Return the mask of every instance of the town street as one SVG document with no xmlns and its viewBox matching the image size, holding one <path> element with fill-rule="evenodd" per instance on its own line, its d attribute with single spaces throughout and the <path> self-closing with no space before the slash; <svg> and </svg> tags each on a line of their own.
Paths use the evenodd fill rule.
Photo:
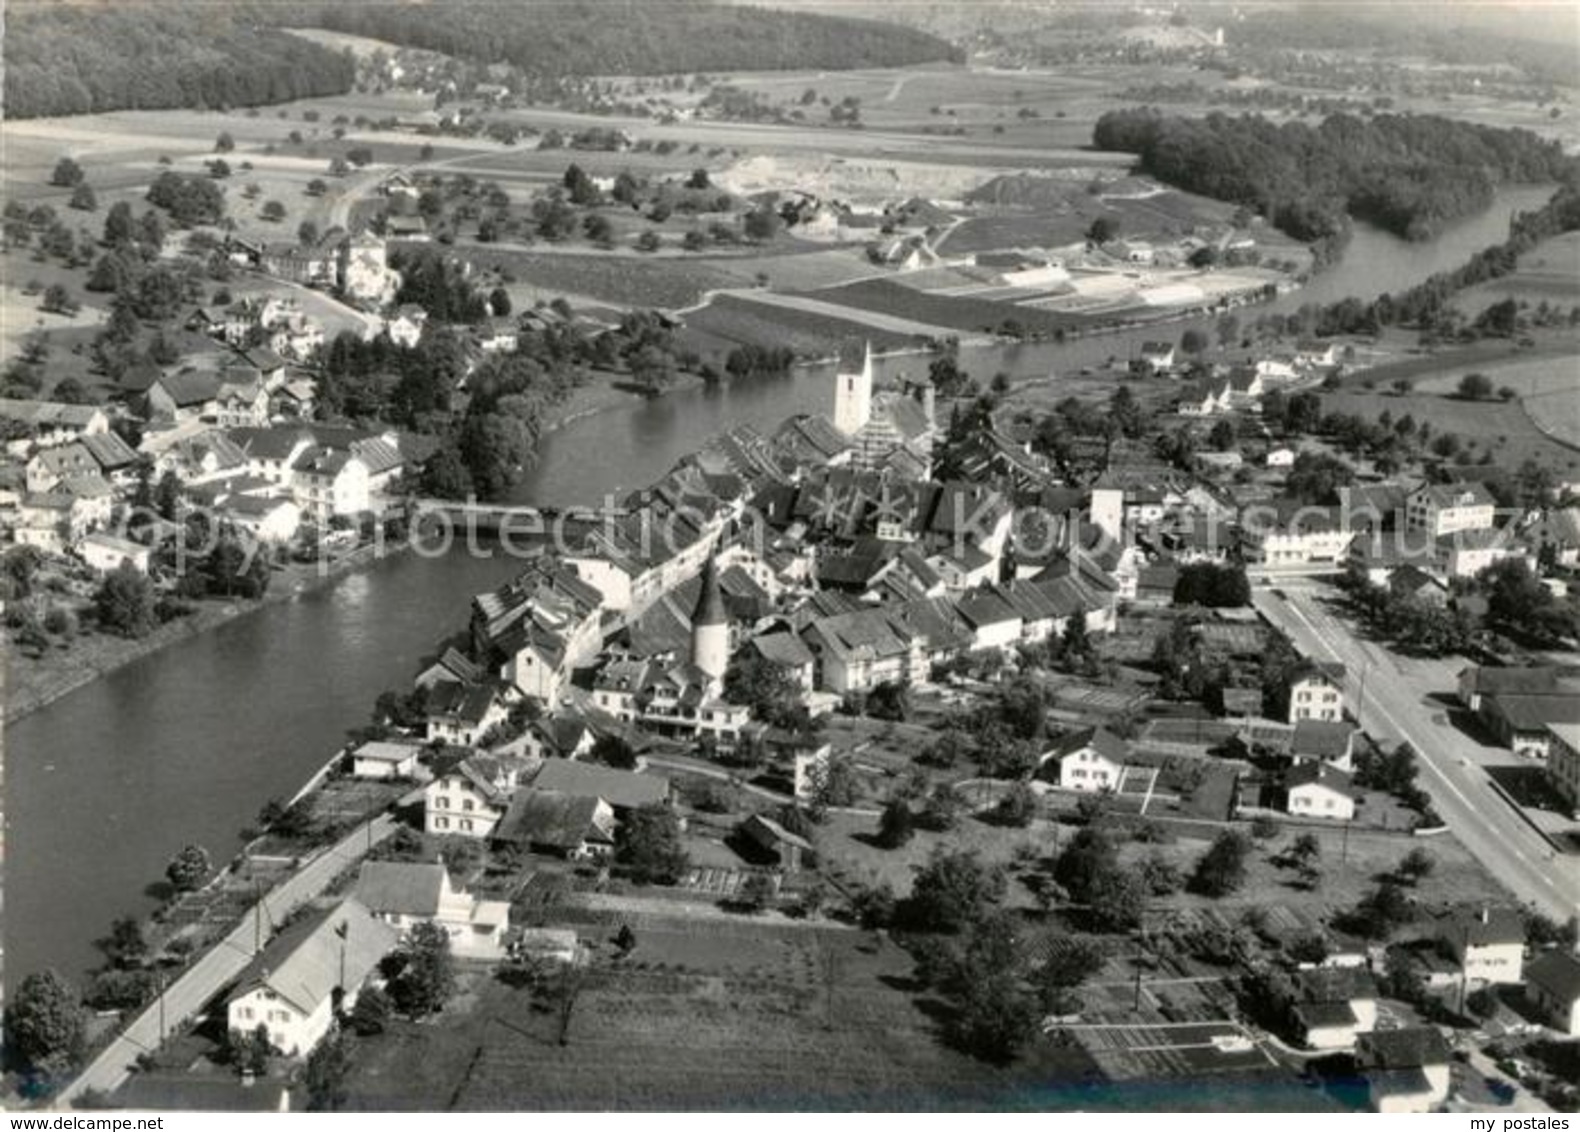
<svg viewBox="0 0 1580 1132">
<path fill-rule="evenodd" d="M 1337 593 L 1329 588 L 1286 588 L 1276 591 L 1258 587 L 1253 594 L 1253 604 L 1275 626 L 1287 633 L 1298 652 L 1317 660 L 1340 660 L 1347 668 L 1347 699 L 1363 728 L 1382 742 L 1408 741 L 1418 753 L 1423 772 L 1420 781 L 1451 830 L 1472 854 L 1520 899 L 1562 922 L 1580 911 L 1580 863 L 1557 852 L 1494 789 L 1482 767 L 1516 759 L 1509 753 L 1489 750 L 1452 724 L 1446 699 L 1455 693 L 1455 674 L 1468 662 L 1459 658 L 1425 660 L 1403 657 L 1357 637 L 1352 626 L 1332 614 L 1322 599 Z"/>
<path fill-rule="evenodd" d="M 161 996 L 119 1034 L 54 1100 L 57 1107 L 68 1108 L 90 1090 L 108 1094 L 126 1079 L 141 1054 L 156 1050 L 162 1042 L 161 1026 L 170 1033 L 201 1011 L 210 1000 L 241 973 L 253 957 L 258 909 L 255 905 L 232 932 L 189 967 Z M 370 848 L 390 835 L 396 827 L 390 815 L 383 815 L 357 828 L 338 844 L 318 855 L 262 898 L 262 921 L 267 925 L 278 925 L 302 905 L 322 893 L 335 878 L 360 862 Z"/>
</svg>

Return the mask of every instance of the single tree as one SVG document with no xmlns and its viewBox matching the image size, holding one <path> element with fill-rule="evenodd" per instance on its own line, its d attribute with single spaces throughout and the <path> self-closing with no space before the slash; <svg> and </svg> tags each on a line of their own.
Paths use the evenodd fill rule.
<svg viewBox="0 0 1580 1132">
<path fill-rule="evenodd" d="M 310 1054 L 305 1065 L 303 1078 L 307 1093 L 307 1110 L 314 1112 L 335 1112 L 342 1107 L 348 1095 L 346 1085 L 352 1062 L 351 1052 L 344 1033 L 336 1028 Z"/>
<path fill-rule="evenodd" d="M 127 637 L 136 638 L 144 636 L 153 629 L 157 621 L 154 590 L 151 581 L 128 561 L 123 561 L 120 566 L 105 577 L 94 596 L 96 615 L 101 626 L 111 632 Z"/>
<path fill-rule="evenodd" d="M 96 195 L 90 185 L 84 182 L 78 184 L 74 189 L 70 198 L 69 204 L 71 208 L 82 211 L 96 211 L 97 207 Z"/>
<path fill-rule="evenodd" d="M 689 864 L 689 859 L 681 841 L 678 817 L 670 807 L 660 802 L 639 808 L 631 813 L 616 830 L 616 860 L 628 869 L 632 877 L 640 883 L 672 884 L 678 881 Z"/>
<path fill-rule="evenodd" d="M 25 977 L 7 1003 L 4 1020 L 7 1047 L 29 1070 L 46 1077 L 55 1077 L 70 1069 L 82 1054 L 86 1022 L 77 990 L 52 968 Z"/>
<path fill-rule="evenodd" d="M 200 845 L 188 844 L 173 857 L 166 868 L 166 877 L 177 892 L 192 891 L 202 886 L 213 869 L 208 852 Z"/>
<path fill-rule="evenodd" d="M 893 799 L 886 805 L 880 817 L 876 841 L 882 848 L 891 849 L 902 847 L 914 837 L 914 821 L 909 805 L 902 799 Z"/>
<path fill-rule="evenodd" d="M 983 862 L 975 850 L 946 851 L 937 848 L 914 880 L 911 896 L 905 901 L 904 918 L 922 931 L 954 932 L 983 918 L 992 906 L 1002 899 L 1006 888 L 1005 874 L 1000 867 Z"/>
<path fill-rule="evenodd" d="M 1246 862 L 1250 849 L 1250 841 L 1238 831 L 1224 830 L 1198 861 L 1192 876 L 1191 889 L 1208 896 L 1219 897 L 1235 892 L 1243 885 L 1246 875 Z"/>
<path fill-rule="evenodd" d="M 1410 850 L 1397 866 L 1398 875 L 1415 884 L 1431 874 L 1435 867 L 1435 861 L 1432 856 L 1419 846 Z"/>
<path fill-rule="evenodd" d="M 441 1011 L 456 987 L 449 936 L 443 927 L 431 921 L 420 921 L 409 932 L 398 955 L 400 969 L 392 985 L 394 1002 L 399 1009 L 413 1017 L 421 1017 Z"/>
</svg>

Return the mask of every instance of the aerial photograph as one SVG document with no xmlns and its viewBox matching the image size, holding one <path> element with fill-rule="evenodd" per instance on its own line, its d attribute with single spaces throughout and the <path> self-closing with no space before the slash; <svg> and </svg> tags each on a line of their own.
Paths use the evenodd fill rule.
<svg viewBox="0 0 1580 1132">
<path fill-rule="evenodd" d="M 1 1107 L 16 1128 L 218 1128 L 214 1114 L 323 1112 L 365 1129 L 401 1113 L 1037 1112 L 1127 1130 L 1162 1113 L 1461 1113 L 1472 1131 L 1575 1128 L 1580 1068 L 1580 0 L 8 0 L 0 136 Z"/>
</svg>

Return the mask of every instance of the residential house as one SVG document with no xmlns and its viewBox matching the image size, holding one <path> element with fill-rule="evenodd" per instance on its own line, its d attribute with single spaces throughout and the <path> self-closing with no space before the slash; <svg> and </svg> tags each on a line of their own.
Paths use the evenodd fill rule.
<svg viewBox="0 0 1580 1132">
<path fill-rule="evenodd" d="M 1284 811 L 1294 817 L 1305 817 L 1341 821 L 1352 821 L 1355 815 L 1357 792 L 1350 774 L 1331 765 L 1320 762 L 1301 762 L 1284 773 L 1283 785 Z"/>
<path fill-rule="evenodd" d="M 274 495 L 237 493 L 227 496 L 215 504 L 216 513 L 239 531 L 245 532 L 257 541 L 276 545 L 290 542 L 299 531 L 302 519 L 301 509 L 292 499 Z"/>
<path fill-rule="evenodd" d="M 1310 338 L 1304 338 L 1297 341 L 1295 359 L 1299 365 L 1310 367 L 1331 367 L 1337 363 L 1338 345 L 1334 341 Z"/>
<path fill-rule="evenodd" d="M 348 452 L 312 445 L 301 452 L 291 464 L 293 494 L 303 511 L 322 524 L 338 516 L 347 516 L 368 512 L 371 507 L 368 467 L 361 458 Z"/>
<path fill-rule="evenodd" d="M 508 712 L 496 689 L 486 684 L 465 684 L 442 682 L 430 688 L 425 703 L 426 726 L 425 737 L 428 742 L 440 742 L 463 746 L 475 746 L 489 731 L 507 718 Z"/>
<path fill-rule="evenodd" d="M 1305 717 L 1296 720 L 1289 744 L 1289 757 L 1296 763 L 1312 763 L 1330 766 L 1347 774 L 1353 772 L 1353 746 L 1356 729 L 1342 719 L 1336 720 Z"/>
<path fill-rule="evenodd" d="M 327 909 L 313 912 L 282 930 L 243 970 L 226 1000 L 226 1020 L 229 1031 L 247 1034 L 264 1026 L 274 1047 L 289 1057 L 303 1057 L 331 1031 L 336 1010 L 350 1010 L 363 983 L 398 942 L 397 931 L 375 917 L 353 897 Z"/>
<path fill-rule="evenodd" d="M 404 934 L 419 923 L 434 924 L 443 930 L 449 939 L 452 954 L 461 959 L 499 960 L 504 957 L 510 907 L 509 902 L 481 900 L 453 886 L 445 864 L 395 861 L 363 861 L 353 895 L 374 916 Z"/>
<path fill-rule="evenodd" d="M 147 574 L 151 552 L 148 546 L 102 532 L 89 533 L 75 542 L 75 550 L 87 565 L 94 570 L 105 573 L 118 569 L 121 565 L 129 563 L 137 572 Z"/>
<path fill-rule="evenodd" d="M 1375 1030 L 1360 1036 L 1357 1045 L 1357 1061 L 1366 1079 L 1371 1107 L 1379 1113 L 1430 1112 L 1447 1100 L 1451 1082 L 1451 1053 L 1441 1032 L 1433 1026 L 1416 1026 L 1385 1030 Z"/>
<path fill-rule="evenodd" d="M 493 840 L 500 844 L 521 846 L 531 851 L 573 860 L 605 858 L 613 850 L 616 821 L 613 807 L 601 797 L 534 788 L 519 792 L 494 832 Z"/>
<path fill-rule="evenodd" d="M 1176 357 L 1176 348 L 1172 343 L 1165 341 L 1146 341 L 1142 345 L 1140 352 L 1140 361 L 1156 373 L 1173 369 Z"/>
<path fill-rule="evenodd" d="M 1292 468 L 1296 457 L 1295 451 L 1288 447 L 1279 446 L 1269 449 L 1264 457 L 1264 465 L 1270 469 L 1287 469 Z"/>
<path fill-rule="evenodd" d="M 1245 508 L 1240 516 L 1241 552 L 1248 566 L 1264 574 L 1337 573 L 1346 560 L 1354 537 L 1338 508 L 1305 505 L 1293 500 L 1277 500 L 1270 504 L 1258 504 Z"/>
<path fill-rule="evenodd" d="M 385 240 L 364 230 L 342 242 L 338 250 L 338 271 L 342 295 L 354 304 L 376 307 L 383 306 L 393 299 L 400 285 L 400 274 L 389 267 Z"/>
<path fill-rule="evenodd" d="M 483 754 L 473 754 L 463 758 L 448 770 L 436 776 L 424 789 L 424 828 L 429 834 L 458 836 L 485 839 L 491 836 L 497 824 L 505 815 L 519 784 L 521 761 L 512 758 Z"/>
<path fill-rule="evenodd" d="M 1425 531 L 1433 540 L 1457 532 L 1493 528 L 1496 503 L 1485 485 L 1478 482 L 1462 482 L 1450 484 L 1427 484 L 1415 490 L 1406 499 L 1406 527 L 1413 531 Z"/>
<path fill-rule="evenodd" d="M 44 401 L 0 398 L 0 420 L 10 422 L 21 435 L 6 441 L 6 450 L 13 456 L 22 456 L 31 448 L 45 448 L 69 443 L 93 435 L 103 435 L 109 432 L 109 418 L 102 407 Z"/>
<path fill-rule="evenodd" d="M 351 752 L 352 772 L 354 777 L 366 779 L 408 779 L 414 776 L 422 749 L 418 744 L 406 742 L 369 741 L 358 746 Z"/>
<path fill-rule="evenodd" d="M 1353 1050 L 1360 1034 L 1375 1030 L 1377 1020 L 1378 990 L 1375 980 L 1365 969 L 1354 967 L 1320 967 L 1300 972 L 1295 978 L 1300 1001 L 1295 1006 L 1295 1019 L 1305 1047 L 1320 1050 Z"/>
<path fill-rule="evenodd" d="M 150 419 L 166 419 L 181 422 L 199 420 L 213 421 L 217 418 L 220 384 L 214 373 L 199 371 L 162 372 L 144 394 L 144 411 Z"/>
<path fill-rule="evenodd" d="M 768 663 L 777 666 L 787 672 L 803 693 L 810 693 L 815 687 L 816 658 L 801 638 L 792 632 L 779 631 L 752 638 L 744 648 Z"/>
<path fill-rule="evenodd" d="M 1505 528 L 1484 527 L 1457 531 L 1438 537 L 1435 545 L 1436 559 L 1443 563 L 1448 578 L 1473 578 L 1483 570 L 1507 558 L 1523 558 L 1534 568 L 1534 556 L 1517 536 Z"/>
<path fill-rule="evenodd" d="M 557 705 L 573 670 L 590 662 L 601 644 L 600 616 L 603 595 L 561 562 L 545 557 L 529 565 L 517 578 L 498 589 L 473 597 L 471 627 L 474 655 L 482 658 L 493 672 L 525 696 L 536 700 L 552 711 Z"/>
<path fill-rule="evenodd" d="M 1440 945 L 1458 963 L 1461 976 L 1471 984 L 1514 984 L 1522 981 L 1527 926 L 1520 910 L 1510 907 L 1490 907 L 1483 904 L 1456 908 L 1438 918 L 1436 930 Z"/>
<path fill-rule="evenodd" d="M 1058 763 L 1058 783 L 1061 788 L 1085 792 L 1117 791 L 1129 753 L 1129 743 L 1101 726 L 1072 732 L 1058 738 L 1050 748 L 1039 756 L 1039 768 L 1053 761 Z"/>
<path fill-rule="evenodd" d="M 426 665 L 414 679 L 414 687 L 426 689 L 442 683 L 467 685 L 479 683 L 486 675 L 485 671 L 458 649 L 452 646 L 447 648 L 435 659 Z"/>
<path fill-rule="evenodd" d="M 1570 1037 L 1580 1037 L 1580 957 L 1569 951 L 1551 950 L 1534 959 L 1526 971 L 1526 993 L 1532 1004 L 1560 1034 Z"/>
<path fill-rule="evenodd" d="M 1345 707 L 1344 690 L 1346 671 L 1343 664 L 1302 659 L 1294 665 L 1288 677 L 1286 722 L 1295 724 L 1302 720 L 1337 722 L 1343 720 Z"/>
<path fill-rule="evenodd" d="M 142 458 L 115 433 L 85 435 L 76 441 L 43 449 L 35 453 L 25 466 L 26 491 L 35 493 L 54 492 L 69 480 L 100 478 L 109 483 L 126 483 Z"/>
</svg>

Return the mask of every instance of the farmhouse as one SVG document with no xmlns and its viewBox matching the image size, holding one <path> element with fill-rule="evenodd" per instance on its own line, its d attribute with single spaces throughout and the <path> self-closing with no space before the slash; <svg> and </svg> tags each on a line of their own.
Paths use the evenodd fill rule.
<svg viewBox="0 0 1580 1132">
<path fill-rule="evenodd" d="M 372 915 L 358 900 L 349 897 L 334 907 L 310 914 L 282 931 L 246 966 L 226 1001 L 227 1028 L 233 1032 L 250 1033 L 263 1025 L 272 1045 L 289 1057 L 306 1056 L 331 1029 L 335 1008 L 350 1009 L 363 982 L 398 941 L 398 931 Z"/>
<path fill-rule="evenodd" d="M 606 856 L 613 848 L 616 819 L 612 805 L 600 797 L 575 795 L 547 789 L 535 788 L 519 793 L 492 835 L 497 844 L 522 846 L 533 852 L 548 854 L 571 860 L 582 860 Z"/>
<path fill-rule="evenodd" d="M 1061 737 L 1039 757 L 1039 767 L 1055 761 L 1058 765 L 1058 783 L 1061 788 L 1085 792 L 1117 790 L 1130 747 L 1125 740 L 1104 728 L 1096 727 L 1073 732 Z"/>
<path fill-rule="evenodd" d="M 552 760 L 544 764 L 533 781 L 533 788 L 538 791 L 550 791 L 573 797 L 603 799 L 617 814 L 649 805 L 668 803 L 670 796 L 670 782 L 660 775 L 634 773 L 593 764 L 563 760 Z"/>
</svg>

